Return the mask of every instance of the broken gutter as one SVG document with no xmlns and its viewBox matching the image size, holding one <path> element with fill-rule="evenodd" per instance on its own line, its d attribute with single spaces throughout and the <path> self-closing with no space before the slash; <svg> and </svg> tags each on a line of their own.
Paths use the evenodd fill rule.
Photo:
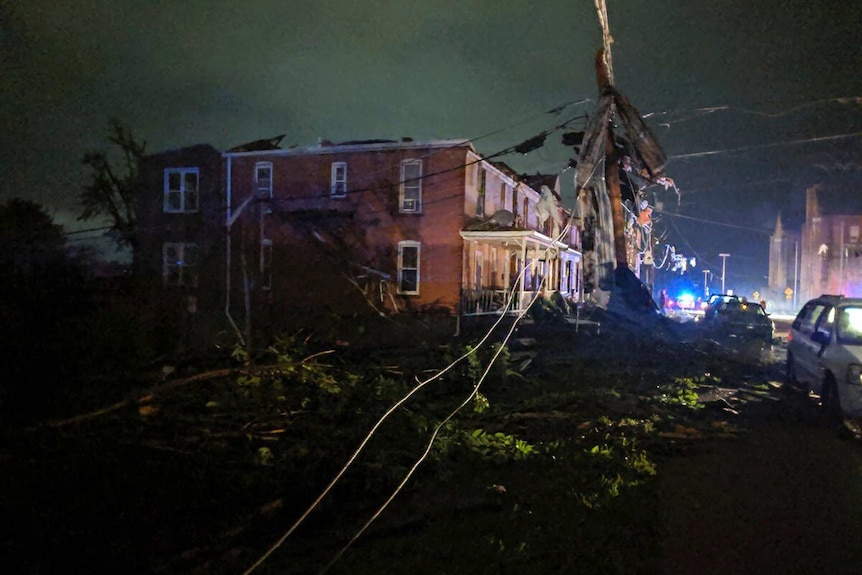
<svg viewBox="0 0 862 575">
<path fill-rule="evenodd" d="M 388 282 L 391 281 L 392 277 L 391 274 L 386 273 L 369 267 L 355 264 L 352 264 L 357 266 L 361 270 L 367 274 L 373 276 L 375 276 Z"/>
</svg>

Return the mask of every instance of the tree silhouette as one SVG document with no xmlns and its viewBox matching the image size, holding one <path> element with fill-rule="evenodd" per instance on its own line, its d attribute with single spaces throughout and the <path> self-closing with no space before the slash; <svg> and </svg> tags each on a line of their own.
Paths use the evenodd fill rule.
<svg viewBox="0 0 862 575">
<path fill-rule="evenodd" d="M 19 198 L 14 198 L 0 205 L 0 270 L 6 278 L 14 277 L 18 278 L 39 275 L 65 257 L 64 249 L 65 241 L 61 226 L 54 223 L 51 216 L 44 207 L 32 201 Z"/>
<path fill-rule="evenodd" d="M 14 198 L 0 205 L 0 300 L 0 363 L 3 367 L 3 376 L 0 380 L 0 419 L 5 420 L 26 418 L 45 409 L 48 404 L 60 404 L 63 390 L 69 387 L 74 379 L 79 361 L 88 348 L 89 325 L 93 312 L 86 289 L 86 271 L 77 261 L 69 257 L 62 227 L 54 223 L 52 217 L 44 207 L 29 200 Z"/>
<path fill-rule="evenodd" d="M 139 142 L 132 133 L 130 128 L 117 119 L 111 119 L 108 141 L 116 147 L 121 159 L 118 167 L 113 166 L 106 151 L 92 151 L 85 154 L 81 162 L 90 169 L 90 182 L 86 184 L 79 198 L 83 208 L 78 220 L 89 220 L 100 216 L 108 218 L 110 225 L 110 233 L 122 247 L 135 247 L 136 218 L 135 214 L 136 202 L 142 188 L 140 176 L 140 162 L 145 152 L 145 142 Z"/>
</svg>

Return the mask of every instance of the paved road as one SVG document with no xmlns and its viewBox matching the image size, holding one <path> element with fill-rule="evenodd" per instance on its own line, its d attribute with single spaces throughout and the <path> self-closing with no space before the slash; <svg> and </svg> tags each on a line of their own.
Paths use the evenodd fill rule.
<svg viewBox="0 0 862 575">
<path fill-rule="evenodd" d="M 783 341 L 786 341 L 791 324 L 794 318 L 793 316 L 772 314 L 771 317 L 775 326 L 775 337 Z"/>
<path fill-rule="evenodd" d="M 736 439 L 693 446 L 685 455 L 666 461 L 659 472 L 665 537 L 662 571 L 664 575 L 734 575 L 770 573 L 793 574 L 862 574 L 862 443 L 841 432 L 839 424 L 824 422 L 814 400 L 800 393 L 774 389 L 770 399 L 751 405 L 740 416 L 741 427 L 748 429 Z M 774 373 L 778 374 L 786 351 L 778 344 L 771 352 Z"/>
</svg>

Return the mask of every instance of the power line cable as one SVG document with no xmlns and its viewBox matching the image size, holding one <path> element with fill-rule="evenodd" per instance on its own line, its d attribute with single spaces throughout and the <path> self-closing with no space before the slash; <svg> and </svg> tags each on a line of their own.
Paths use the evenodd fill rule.
<svg viewBox="0 0 862 575">
<path fill-rule="evenodd" d="M 479 155 L 478 159 L 444 169 L 429 173 L 413 178 L 401 179 L 391 184 L 365 187 L 347 191 L 343 196 L 360 194 L 385 190 L 417 182 L 421 182 L 432 177 L 463 169 L 482 162 L 487 162 L 495 158 L 511 154 L 522 149 L 527 151 L 519 153 L 527 153 L 537 148 L 529 148 L 540 138 L 545 138 L 552 133 L 565 128 L 575 121 L 584 117 L 580 114 L 569 118 L 562 122 L 554 125 L 525 140 L 518 144 L 506 147 L 490 155 L 483 156 Z M 296 202 L 331 196 L 330 192 L 313 192 L 308 194 L 292 196 L 288 198 L 273 198 L 277 202 Z M 462 147 L 467 141 L 448 147 Z M 392 166 L 387 171 L 397 168 Z"/>
<path fill-rule="evenodd" d="M 376 422 L 346 463 L 318 497 L 282 536 L 253 564 L 242 575 L 249 575 L 279 548 L 287 540 L 329 493 L 343 476 L 385 420 L 397 409 L 406 402 L 417 392 L 431 382 L 437 379 L 484 346 L 492 334 L 506 316 L 506 312 L 512 305 L 516 292 L 523 283 L 528 266 L 525 260 L 514 284 L 509 291 L 506 303 L 499 317 L 477 344 L 447 367 L 420 383 L 388 409 Z M 351 540 L 324 569 L 324 571 L 337 561 L 355 540 L 357 540 L 400 491 L 426 457 L 437 434 L 444 424 L 448 421 L 473 398 L 516 327 L 539 296 L 542 290 L 536 290 L 530 302 L 520 311 L 502 344 L 491 360 L 488 366 L 470 396 L 442 422 L 435 429 L 426 450 L 408 473 L 392 495 Z M 565 226 L 561 226 L 561 230 L 552 243 L 559 242 L 570 233 L 573 216 L 571 214 Z M 553 246 L 547 246 L 538 256 L 540 258 L 548 254 Z M 548 275 L 544 275 L 540 287 L 544 288 Z"/>
<path fill-rule="evenodd" d="M 253 564 L 242 575 L 249 575 L 269 557 L 284 543 L 327 496 L 351 466 L 383 423 L 400 407 L 425 386 L 441 377 L 462 361 L 479 350 L 488 340 L 493 332 L 507 315 L 501 313 L 500 316 L 477 344 L 443 369 L 418 384 L 400 399 L 393 404 L 377 421 L 363 439 L 344 465 L 316 499 L 283 535 Z"/>
<path fill-rule="evenodd" d="M 547 275 L 544 275 L 537 289 L 533 293 L 530 303 L 519 312 L 508 332 L 472 391 L 462 403 L 437 425 L 433 431 L 424 451 L 406 474 L 401 482 L 385 502 L 375 512 L 351 539 L 318 574 L 322 575 L 341 558 L 346 551 L 355 543 L 368 528 L 382 513 L 400 492 L 421 464 L 428 456 L 438 433 L 443 427 L 450 420 L 476 397 L 482 384 L 505 347 L 521 319 L 525 316 L 533 304 L 544 290 L 547 283 Z M 524 281 L 527 268 L 526 261 L 523 266 L 514 285 L 509 293 L 503 312 L 509 309 L 510 305 L 514 301 L 515 291 Z M 570 215 L 568 222 L 561 229 L 553 242 L 560 242 L 569 232 L 573 219 Z M 499 324 L 505 314 L 501 312 L 501 316 L 478 345 L 484 344 L 490 334 Z M 550 245 L 539 254 L 539 258 L 546 256 L 551 249 Z"/>
<path fill-rule="evenodd" d="M 791 108 L 776 112 L 768 112 L 727 104 L 689 109 L 682 108 L 671 110 L 645 113 L 642 117 L 647 118 L 657 116 L 668 116 L 680 113 L 689 113 L 688 117 L 684 117 L 676 120 L 670 120 L 661 124 L 669 127 L 673 124 L 684 122 L 717 112 L 727 111 L 738 112 L 770 118 L 780 118 L 817 105 L 836 103 L 845 105 L 850 104 L 862 104 L 862 96 L 852 96 L 850 97 L 836 97 L 821 99 L 794 104 Z"/>
<path fill-rule="evenodd" d="M 669 156 L 668 159 L 687 159 L 704 157 L 722 154 L 728 154 L 746 151 L 792 145 L 829 141 L 852 138 L 862 136 L 862 132 L 854 132 L 850 133 L 783 141 L 731 148 L 675 155 Z"/>
<path fill-rule="evenodd" d="M 521 319 L 525 316 L 530 306 L 526 306 L 513 322 L 506 335 L 485 370 L 469 395 L 435 427 L 432 433 L 424 451 L 411 467 L 397 487 L 384 502 L 348 542 L 338 552 L 333 558 L 318 574 L 322 575 L 341 558 L 346 551 L 361 537 L 372 523 L 377 519 L 400 492 L 429 454 L 440 431 L 446 424 L 475 398 L 494 364 L 501 354 Z M 538 292 L 533 299 L 538 298 Z"/>
<path fill-rule="evenodd" d="M 681 218 L 710 224 L 760 233 L 764 234 L 771 235 L 772 231 L 765 230 L 758 228 L 743 226 L 737 224 L 733 224 L 689 216 L 673 212 L 659 210 L 655 210 L 662 214 L 671 216 L 675 218 Z"/>
</svg>

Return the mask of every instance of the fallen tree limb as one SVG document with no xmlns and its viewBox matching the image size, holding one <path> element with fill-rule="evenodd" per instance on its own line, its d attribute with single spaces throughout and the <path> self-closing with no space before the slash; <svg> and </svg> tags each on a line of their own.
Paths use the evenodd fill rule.
<svg viewBox="0 0 862 575">
<path fill-rule="evenodd" d="M 152 400 L 154 396 L 190 384 L 226 376 L 243 371 L 247 371 L 247 368 L 225 368 L 193 375 L 189 377 L 157 385 L 137 394 L 136 397 L 121 401 L 94 411 L 69 418 L 47 423 L 48 427 L 59 428 L 77 424 L 86 421 L 135 405 L 145 404 Z M 306 363 L 318 357 L 334 353 L 336 350 L 325 350 L 313 354 L 303 359 L 298 363 Z M 274 364 L 270 365 L 255 366 L 254 371 L 265 371 L 269 369 L 276 369 L 283 366 L 283 364 Z"/>
<path fill-rule="evenodd" d="M 239 370 L 235 368 L 227 368 L 202 373 L 168 383 L 154 386 L 140 393 L 136 397 L 121 401 L 94 411 L 69 418 L 47 423 L 48 427 L 59 428 L 77 424 L 109 414 L 134 405 L 140 405 L 151 401 L 156 394 L 164 393 L 189 384 L 226 376 Z"/>
</svg>

